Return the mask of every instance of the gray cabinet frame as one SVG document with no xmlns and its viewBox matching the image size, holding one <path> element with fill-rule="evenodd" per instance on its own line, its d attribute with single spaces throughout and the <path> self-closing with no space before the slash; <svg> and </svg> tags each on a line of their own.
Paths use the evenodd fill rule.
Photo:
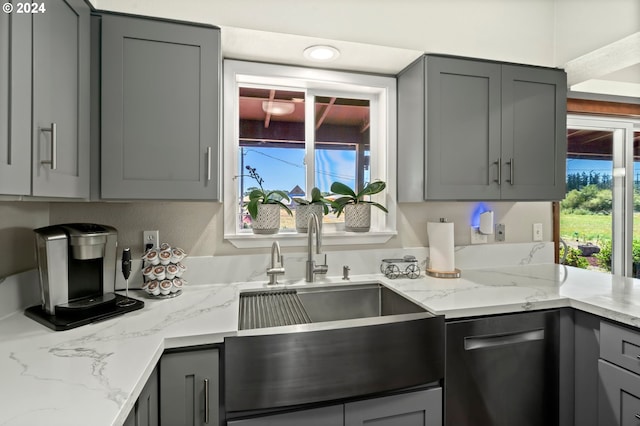
<svg viewBox="0 0 640 426">
<path fill-rule="evenodd" d="M 129 415 L 125 421 L 124 426 L 159 426 L 159 398 L 158 375 L 157 367 L 152 373 L 144 387 L 139 397 Z"/>
</svg>

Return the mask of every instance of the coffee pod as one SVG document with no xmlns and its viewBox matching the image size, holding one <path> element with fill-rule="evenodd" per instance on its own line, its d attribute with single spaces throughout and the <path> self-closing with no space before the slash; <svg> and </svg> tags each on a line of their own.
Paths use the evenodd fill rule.
<svg viewBox="0 0 640 426">
<path fill-rule="evenodd" d="M 177 274 L 176 275 L 177 277 L 181 277 L 183 273 L 187 270 L 187 267 L 181 262 L 179 262 L 175 264 L 177 266 L 179 270 Z"/>
<path fill-rule="evenodd" d="M 165 242 L 161 244 L 160 244 L 159 248 L 161 249 L 159 250 L 167 250 L 171 249 L 171 248 L 170 244 L 169 244 Z"/>
<path fill-rule="evenodd" d="M 173 285 L 171 280 L 164 280 L 160 282 L 160 293 L 163 295 L 168 295 L 171 291 L 172 285 Z"/>
<path fill-rule="evenodd" d="M 163 250 L 159 252 L 159 254 L 160 264 L 164 265 L 168 265 L 171 261 L 171 259 L 172 255 L 170 250 Z"/>
<path fill-rule="evenodd" d="M 182 279 L 178 278 L 174 278 L 172 282 L 173 285 L 171 291 L 173 293 L 178 291 L 182 289 L 184 283 Z"/>
<path fill-rule="evenodd" d="M 158 251 L 154 249 L 150 249 L 152 250 L 147 251 L 143 257 L 143 259 L 151 265 L 157 265 L 160 263 L 160 259 L 158 255 Z"/>
<path fill-rule="evenodd" d="M 171 262 L 173 263 L 177 263 L 183 260 L 185 256 L 185 254 L 183 250 L 179 248 L 173 248 L 171 251 Z"/>
<path fill-rule="evenodd" d="M 141 284 L 141 289 L 147 291 L 149 284 L 152 281 L 143 281 L 142 286 Z"/>
<path fill-rule="evenodd" d="M 157 280 L 164 280 L 166 277 L 166 270 L 165 266 L 159 265 L 154 268 L 154 274 Z"/>
<path fill-rule="evenodd" d="M 160 290 L 158 281 L 154 281 L 156 280 L 150 282 L 147 288 L 147 291 L 148 293 L 156 296 L 160 294 Z"/>
<path fill-rule="evenodd" d="M 148 265 L 150 266 L 146 266 L 143 270 L 143 274 L 147 279 L 152 280 L 155 278 L 154 269 L 155 267 L 152 265 Z"/>
<path fill-rule="evenodd" d="M 179 270 L 178 266 L 174 264 L 170 264 L 166 266 L 166 277 L 167 279 L 171 279 L 175 278 Z"/>
</svg>

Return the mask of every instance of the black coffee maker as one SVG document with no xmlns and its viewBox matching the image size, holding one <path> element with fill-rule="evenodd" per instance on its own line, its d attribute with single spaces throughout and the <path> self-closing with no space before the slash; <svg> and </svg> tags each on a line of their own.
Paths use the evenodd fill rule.
<svg viewBox="0 0 640 426">
<path fill-rule="evenodd" d="M 38 265 L 41 297 L 41 305 L 31 307 L 24 311 L 26 315 L 54 330 L 63 330 L 102 320 L 134 310 L 143 308 L 144 302 L 129 298 L 129 303 L 123 303 L 124 296 L 115 293 L 115 283 L 117 247 L 117 230 L 111 226 L 83 223 L 72 223 L 51 226 L 35 229 L 36 256 Z"/>
</svg>

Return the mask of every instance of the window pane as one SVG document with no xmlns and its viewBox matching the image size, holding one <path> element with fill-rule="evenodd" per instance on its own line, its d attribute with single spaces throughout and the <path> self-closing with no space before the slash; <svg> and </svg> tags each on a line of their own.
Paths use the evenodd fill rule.
<svg viewBox="0 0 640 426">
<path fill-rule="evenodd" d="M 370 178 L 369 168 L 370 148 L 370 104 L 369 100 L 317 96 L 315 100 L 315 115 L 316 119 L 315 132 L 315 185 L 324 193 L 329 193 L 331 184 L 336 181 L 342 182 L 357 192 Z M 325 217 L 326 222 L 342 222 L 344 217 L 337 218 L 332 213 Z"/>
<path fill-rule="evenodd" d="M 567 176 L 567 195 L 560 205 L 560 236 L 569 246 L 566 263 L 575 266 L 611 272 L 612 236 L 612 203 L 613 131 L 572 128 L 568 128 Z"/>
<path fill-rule="evenodd" d="M 238 186 L 241 202 L 238 208 L 240 228 L 250 228 L 251 224 L 250 216 L 243 206 L 248 200 L 248 195 L 253 189 L 261 187 L 259 183 L 248 175 L 247 166 L 254 167 L 262 180 L 262 187 L 265 191 L 278 190 L 285 192 L 291 197 L 305 197 L 304 190 L 306 185 L 304 157 L 305 153 L 304 108 L 304 93 L 300 92 L 265 88 L 241 87 L 239 104 L 240 108 L 239 139 L 239 167 L 240 173 Z M 285 210 L 281 208 L 281 230 L 295 230 L 295 221 Z"/>
</svg>

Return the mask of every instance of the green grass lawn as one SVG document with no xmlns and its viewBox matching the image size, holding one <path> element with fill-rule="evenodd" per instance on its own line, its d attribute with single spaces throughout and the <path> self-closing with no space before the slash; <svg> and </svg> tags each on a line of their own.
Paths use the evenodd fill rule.
<svg viewBox="0 0 640 426">
<path fill-rule="evenodd" d="M 599 241 L 611 240 L 612 230 L 612 220 L 611 215 L 587 215 L 565 214 L 561 212 L 560 217 L 560 233 L 562 238 L 568 241 L 575 241 L 577 236 L 578 242 L 590 242 L 595 243 Z M 640 239 L 640 213 L 634 213 L 634 239 Z"/>
</svg>

